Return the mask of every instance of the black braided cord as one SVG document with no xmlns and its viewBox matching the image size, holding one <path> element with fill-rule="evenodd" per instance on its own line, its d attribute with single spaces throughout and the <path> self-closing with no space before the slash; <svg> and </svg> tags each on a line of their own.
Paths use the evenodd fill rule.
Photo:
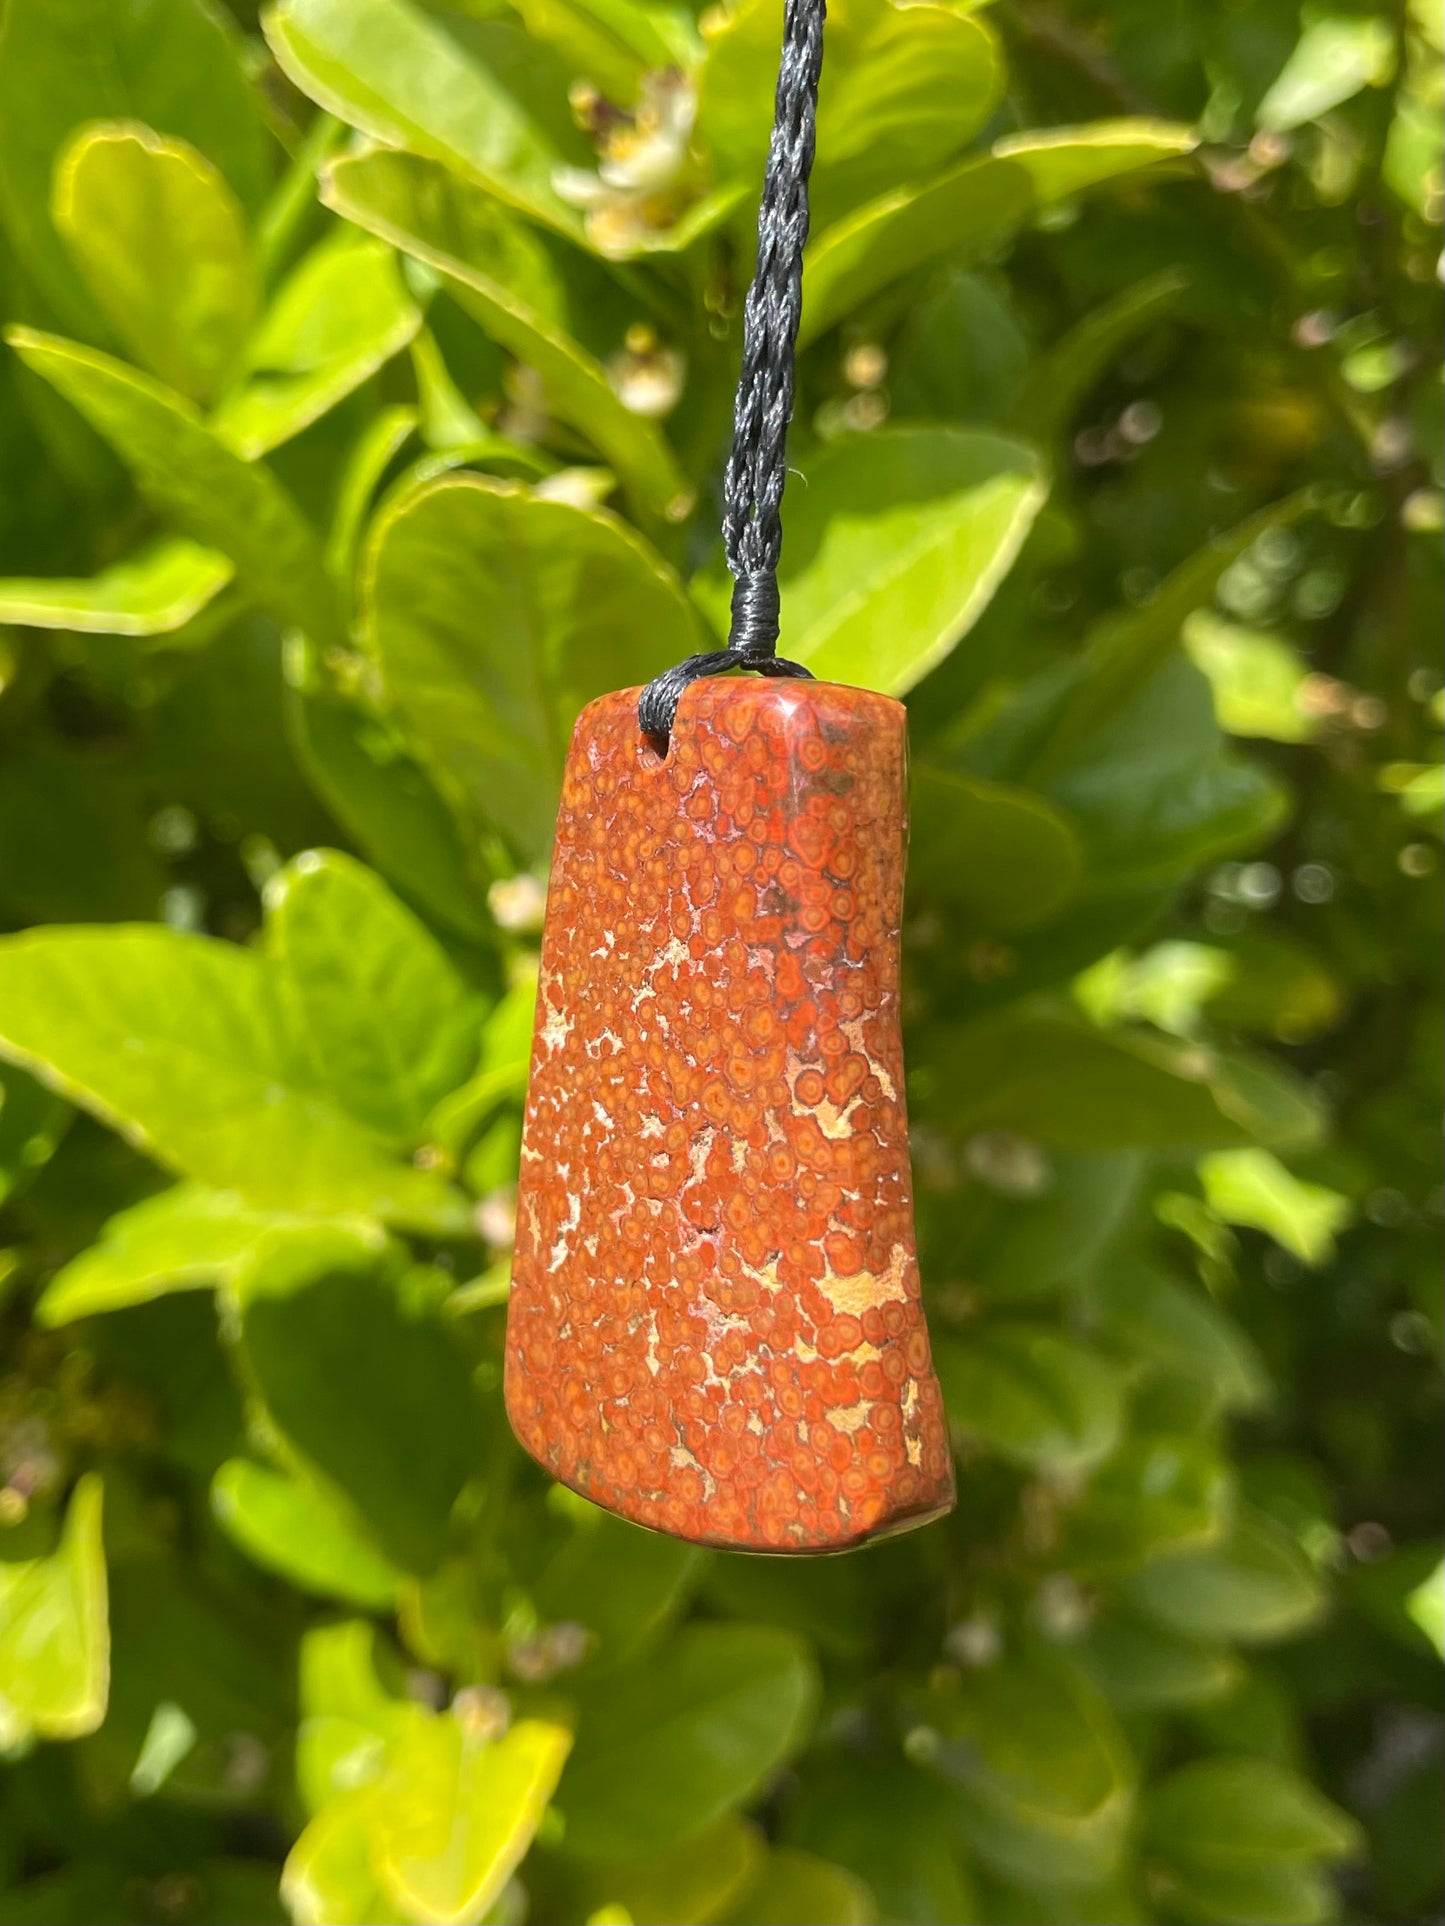
<svg viewBox="0 0 1445 1926">
<path fill-rule="evenodd" d="M 744 308 L 742 361 L 734 409 L 734 438 L 724 480 L 723 538 L 727 564 L 734 581 L 727 649 L 696 653 L 652 680 L 639 701 L 639 727 L 660 747 L 668 742 L 682 690 L 697 678 L 741 667 L 777 677 L 810 677 L 811 671 L 776 655 L 779 626 L 778 567 L 782 542 L 781 505 L 786 479 L 786 438 L 794 402 L 794 358 L 802 301 L 802 259 L 809 228 L 808 182 L 814 155 L 817 96 L 822 59 L 825 0 L 786 0 L 775 116 L 759 213 L 757 266 Z"/>
</svg>

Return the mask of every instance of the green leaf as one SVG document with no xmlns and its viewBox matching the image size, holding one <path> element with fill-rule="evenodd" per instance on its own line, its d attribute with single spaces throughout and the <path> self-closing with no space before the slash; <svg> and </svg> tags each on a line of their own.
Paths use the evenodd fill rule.
<svg viewBox="0 0 1445 1926">
<path fill-rule="evenodd" d="M 1264 1759 L 1223 1757 L 1199 1760 L 1175 1772 L 1149 1791 L 1144 1808 L 1145 1840 L 1178 1866 L 1225 1867 L 1292 1858 L 1339 1859 L 1357 1852 L 1361 1836 L 1357 1824 L 1295 1772 Z"/>
<path fill-rule="evenodd" d="M 811 1752 L 799 1770 L 800 1788 L 786 1815 L 786 1838 L 851 1869 L 875 1894 L 880 1917 L 891 1926 L 926 1920 L 933 1926 L 974 1926 L 979 1917 L 967 1871 L 958 1813 L 960 1794 L 935 1773 L 923 1771 L 888 1750 L 869 1753 L 866 1773 L 850 1751 Z"/>
<path fill-rule="evenodd" d="M 1291 525 L 1318 505 L 1316 491 L 1304 489 L 1269 505 L 1196 551 L 1167 576 L 1142 608 L 1113 614 L 1092 626 L 1077 664 L 1069 665 L 1059 683 L 1055 709 L 1028 762 L 1026 771 L 1034 781 L 1045 782 L 1078 759 L 1079 747 L 1091 738 L 1110 739 L 1110 726 L 1122 720 L 1125 711 L 1136 711 L 1149 690 L 1171 692 L 1182 709 L 1182 691 L 1203 686 L 1197 678 L 1177 673 L 1172 680 L 1159 674 L 1176 656 L 1184 624 L 1195 611 L 1208 606 L 1225 571 L 1264 538 Z M 1213 741 L 1215 735 L 1196 720 L 1190 735 Z M 1151 716 L 1145 727 L 1162 728 L 1166 721 L 1162 714 Z"/>
<path fill-rule="evenodd" d="M 71 1497 L 59 1545 L 50 1556 L 16 1563 L 0 1562 L 0 1746 L 13 1747 L 33 1732 L 48 1738 L 70 1738 L 94 1731 L 106 1714 L 110 1664 L 106 1572 L 101 1532 L 103 1492 L 100 1478 L 92 1472 L 79 1480 Z"/>
<path fill-rule="evenodd" d="M 1292 1635 L 1317 1617 L 1323 1605 L 1323 1592 L 1314 1572 L 1292 1538 L 1262 1514 L 1242 1510 L 1230 1535 L 1217 1545 L 1153 1559 L 1128 1578 L 1124 1588 L 1129 1601 L 1154 1620 L 1187 1637 L 1232 1639 L 1244 1643 L 1262 1643 Z"/>
<path fill-rule="evenodd" d="M 218 1469 L 211 1490 L 212 1509 L 231 1539 L 258 1563 L 304 1591 L 366 1609 L 382 1611 L 394 1605 L 402 1574 L 315 1491 L 288 1477 L 243 1459 L 230 1459 Z"/>
<path fill-rule="evenodd" d="M 620 0 L 517 0 L 517 10 L 530 36 L 555 49 L 571 71 L 593 81 L 610 101 L 630 108 L 635 102 L 639 82 L 645 72 L 674 65 L 685 68 L 693 64 L 697 50 L 697 33 L 689 13 Z"/>
<path fill-rule="evenodd" d="M 409 343 L 422 325 L 421 310 L 407 291 L 391 249 L 342 230 L 314 248 L 282 285 L 248 344 L 240 387 L 226 398 L 211 421 L 214 433 L 248 461 L 292 438 L 339 403 Z"/>
<path fill-rule="evenodd" d="M 1119 1863 L 1133 1811 L 1136 1764 L 1105 1700 L 1077 1669 L 1059 1657 L 1040 1650 L 1025 1659 L 1010 1659 L 958 1676 L 940 1688 L 928 1705 L 928 1720 L 938 1735 L 937 1766 L 964 1794 L 962 1821 L 974 1850 L 987 1866 L 1022 1883 L 1091 1884 L 1109 1877 Z"/>
<path fill-rule="evenodd" d="M 1078 842 L 1065 816 L 1026 790 L 988 783 L 924 761 L 913 762 L 910 781 L 908 893 L 910 909 L 938 904 L 960 913 L 969 925 L 989 931 L 1010 931 L 1044 924 L 1065 904 L 1077 886 L 1082 867 Z"/>
<path fill-rule="evenodd" d="M 411 1722 L 396 1744 L 373 1806 L 372 1862 L 392 1901 L 408 1915 L 441 1922 L 478 1922 L 493 1905 L 530 1844 L 570 1751 L 571 1735 L 565 1726 L 538 1718 L 525 1718 L 494 1738 L 458 1708 L 449 1714 Z"/>
<path fill-rule="evenodd" d="M 580 1683 L 578 1740 L 559 1795 L 567 1851 L 585 1859 L 615 1859 L 621 1851 L 640 1853 L 694 1836 L 749 1799 L 803 1739 L 816 1695 L 815 1675 L 804 1644 L 785 1632 L 741 1625 L 690 1626 L 640 1666 Z"/>
<path fill-rule="evenodd" d="M 490 938 L 493 929 L 484 907 L 485 868 L 478 852 L 464 846 L 462 829 L 426 774 L 390 726 L 379 717 L 308 684 L 301 669 L 288 661 L 288 719 L 299 763 L 334 818 L 386 876 L 448 930 L 473 940 Z"/>
<path fill-rule="evenodd" d="M 705 1926 L 731 1915 L 736 1901 L 752 1882 L 767 1850 L 756 1828 L 735 1818 L 724 1818 L 699 1837 L 631 1861 L 577 1868 L 577 1883 L 584 1896 L 580 1910 L 593 1919 L 605 1906 L 621 1907 L 635 1926 Z"/>
<path fill-rule="evenodd" d="M 606 1667 L 630 1661 L 677 1614 L 700 1571 L 703 1558 L 696 1548 L 642 1529 L 620 1519 L 601 1512 L 581 1518 L 571 1538 L 545 1568 L 534 1589 L 534 1604 L 543 1621 L 581 1623 L 596 1640 L 595 1662 Z"/>
<path fill-rule="evenodd" d="M 398 1926 L 409 1917 L 395 1909 L 383 1892 L 373 1868 L 371 1846 L 375 1817 L 374 1797 L 370 1787 L 344 1793 L 319 1812 L 302 1831 L 287 1856 L 280 1878 L 281 1893 L 295 1926 Z"/>
<path fill-rule="evenodd" d="M 224 555 L 179 538 L 162 538 L 138 553 L 92 577 L 77 579 L 13 578 L 0 581 L 0 624 L 139 637 L 172 633 L 205 609 L 233 577 L 233 565 Z"/>
<path fill-rule="evenodd" d="M 678 583 L 642 539 L 609 515 L 538 497 L 516 484 L 459 474 L 411 489 L 384 509 L 373 526 L 365 575 L 365 625 L 384 683 L 413 741 L 433 765 L 531 860 L 549 857 L 564 755 L 574 718 L 585 703 L 617 685 L 645 681 L 698 646 L 698 626 Z"/>
<path fill-rule="evenodd" d="M 1311 1861 L 1289 1860 L 1277 1863 L 1256 1863 L 1243 1867 L 1215 1868 L 1191 1867 L 1186 1876 L 1161 1868 L 1156 1871 L 1157 1886 L 1172 1918 L 1198 1926 L 1320 1926 L 1338 1920 L 1338 1896 L 1332 1884 Z"/>
<path fill-rule="evenodd" d="M 1195 138 L 1186 130 L 1158 122 L 1126 120 L 1016 135 L 997 143 L 991 155 L 967 159 L 929 180 L 892 189 L 816 233 L 806 250 L 801 342 L 811 341 L 870 297 L 906 273 L 946 254 L 977 253 L 1002 241 L 1035 212 L 1110 179 L 1191 151 Z"/>
<path fill-rule="evenodd" d="M 1209 1208 L 1224 1222 L 1259 1229 L 1309 1267 L 1318 1268 L 1334 1259 L 1336 1235 L 1352 1221 L 1355 1210 L 1349 1199 L 1334 1190 L 1298 1179 L 1266 1150 L 1251 1149 L 1218 1153 L 1200 1161 L 1199 1174 Z"/>
<path fill-rule="evenodd" d="M 261 1246 L 314 1223 L 313 1217 L 250 1206 L 236 1193 L 185 1182 L 118 1213 L 105 1224 L 100 1239 L 61 1268 L 49 1282 L 36 1305 L 36 1321 L 47 1327 L 145 1302 L 178 1291 L 209 1288 L 230 1281 L 239 1266 Z M 360 1235 L 372 1237 L 379 1250 L 385 1241 L 381 1229 L 358 1220 L 352 1228 Z"/>
<path fill-rule="evenodd" d="M 1088 1347 L 1045 1328 L 1020 1324 L 990 1324 L 964 1338 L 941 1334 L 935 1346 L 935 1361 L 943 1388 L 950 1427 L 955 1436 L 1028 1469 L 1066 1470 L 1082 1467 L 1109 1453 L 1118 1441 L 1123 1417 L 1118 1373 Z"/>
<path fill-rule="evenodd" d="M 1045 780 L 1035 769 L 1029 777 L 1073 820 L 1081 838 L 1092 890 L 1118 894 L 1169 883 L 1235 851 L 1263 841 L 1282 821 L 1287 802 L 1281 785 L 1259 767 L 1224 750 L 1207 679 L 1186 658 L 1173 654 L 1073 750 L 1066 763 Z"/>
<path fill-rule="evenodd" d="M 1067 1523 L 1067 1544 L 1070 1562 L 1095 1573 L 1112 1573 L 1147 1560 L 1162 1562 L 1161 1553 L 1179 1554 L 1186 1548 L 1214 1546 L 1227 1528 L 1235 1493 L 1230 1472 L 1213 1445 L 1194 1436 L 1131 1435 L 1116 1455 L 1103 1465 L 1071 1508 Z M 1188 1628 L 1207 1639 L 1212 1627 Z"/>
<path fill-rule="evenodd" d="M 1269 632 L 1240 626 L 1199 608 L 1185 622 L 1181 637 L 1188 656 L 1210 681 L 1218 724 L 1231 734 L 1290 743 L 1309 741 L 1316 733 L 1316 724 L 1299 701 L 1308 672 L 1306 662 L 1288 642 Z"/>
<path fill-rule="evenodd" d="M 27 365 L 57 388 L 118 451 L 156 511 L 174 521 L 184 534 L 230 557 L 240 585 L 279 621 L 300 625 L 319 645 L 339 640 L 338 610 L 316 540 L 294 503 L 268 469 L 239 460 L 199 419 L 188 402 L 149 378 L 102 353 L 27 328 L 12 328 L 6 337 Z"/>
<path fill-rule="evenodd" d="M 1258 126 L 1279 134 L 1290 131 L 1329 112 L 1365 88 L 1385 86 L 1395 73 L 1397 39 L 1389 21 L 1382 16 L 1326 13 L 1309 20 L 1285 65 L 1264 95 L 1255 113 Z"/>
<path fill-rule="evenodd" d="M 1268 1400 L 1272 1386 L 1262 1361 L 1244 1332 L 1202 1292 L 1175 1279 L 1145 1259 L 1125 1255 L 1097 1267 L 1088 1280 L 1086 1299 L 1100 1337 L 1151 1368 L 1203 1384 L 1221 1410 L 1253 1410 Z"/>
<path fill-rule="evenodd" d="M 842 1867 L 804 1851 L 786 1846 L 771 1850 L 756 1881 L 732 1906 L 729 1916 L 735 1926 L 873 1926 L 877 1916 L 871 1893 L 862 1881 Z"/>
<path fill-rule="evenodd" d="M 1409 1618 L 1429 1640 L 1441 1657 L 1445 1659 L 1445 1559 L 1442 1559 L 1425 1579 L 1408 1594 L 1404 1605 Z"/>
<path fill-rule="evenodd" d="M 0 1205 L 20 1193 L 48 1162 L 65 1135 L 72 1113 L 68 1105 L 36 1080 L 10 1065 L 0 1065 Z"/>
<path fill-rule="evenodd" d="M 327 1809 L 345 1793 L 374 1782 L 384 1769 L 388 1750 L 417 1709 L 385 1689 L 376 1672 L 377 1629 L 370 1623 L 353 1620 L 316 1626 L 302 1636 L 299 1664 L 301 1717 L 296 1746 L 297 1782 L 304 1806 L 313 1815 Z"/>
<path fill-rule="evenodd" d="M 984 122 L 996 103 L 1003 77 L 996 41 L 977 18 L 944 6 L 899 7 L 886 0 L 852 0 L 829 14 L 827 54 L 819 91 L 816 157 L 810 182 L 810 200 L 820 228 L 851 207 L 901 180 L 918 178 L 957 154 Z M 760 180 L 768 145 L 782 16 L 777 0 L 749 0 L 709 25 L 706 55 L 698 77 L 697 135 L 726 170 Z"/>
<path fill-rule="evenodd" d="M 780 574 L 782 628 L 789 654 L 823 678 L 904 694 L 942 660 L 974 623 L 1012 564 L 1047 490 L 1036 455 L 1021 444 L 989 433 L 940 427 L 903 427 L 840 439 L 821 450 L 788 498 L 788 537 Z M 723 589 L 710 582 L 710 601 L 720 602 Z"/>
<path fill-rule="evenodd" d="M 317 1085 L 281 1007 L 271 973 L 260 957 L 229 944 L 148 926 L 130 928 L 50 930 L 0 940 L 0 1053 L 19 1062 L 173 1168 L 219 1190 L 237 1190 L 252 1204 L 279 1210 L 349 1212 L 439 1228 L 456 1223 L 456 1207 L 438 1177 L 391 1161 L 385 1146 Z"/>
<path fill-rule="evenodd" d="M 1126 1711 L 1160 1711 L 1210 1702 L 1226 1694 L 1242 1675 L 1238 1661 L 1223 1648 L 1185 1639 L 1117 1608 L 1099 1616 L 1071 1646 L 1071 1653 L 1117 1710 Z"/>
<path fill-rule="evenodd" d="M 268 192 L 274 150 L 246 70 L 241 39 L 232 21 L 202 0 L 154 0 L 142 7 L 117 0 L 8 0 L 0 33 L 0 206 L 16 248 L 50 305 L 69 326 L 85 331 L 93 313 L 48 216 L 53 176 L 59 152 L 81 123 L 124 117 L 190 143 L 221 173 L 247 210 L 258 211 Z"/>
<path fill-rule="evenodd" d="M 483 1007 L 425 926 L 394 897 L 373 871 L 337 851 L 308 851 L 276 874 L 266 887 L 267 945 L 317 1081 L 342 1107 L 391 1144 L 413 1147 L 421 1141 L 431 1108 L 466 1078 L 476 1061 Z"/>
<path fill-rule="evenodd" d="M 1190 277 L 1181 269 L 1169 268 L 1138 281 L 1092 311 L 1035 360 L 1011 416 L 1021 433 L 1047 444 L 1069 427 L 1122 348 L 1174 306 Z"/>
<path fill-rule="evenodd" d="M 655 512 L 686 510 L 690 487 L 659 428 L 623 405 L 599 357 L 606 318 L 616 307 L 616 296 L 600 273 L 510 217 L 488 196 L 417 156 L 372 150 L 333 161 L 322 174 L 321 197 L 337 212 L 442 274 L 455 297 L 496 343 L 533 369 L 543 380 L 550 412 L 588 438 L 641 505 Z M 620 348 L 624 323 L 618 314 L 612 352 Z M 597 352 L 582 343 L 595 340 Z"/>
<path fill-rule="evenodd" d="M 274 56 L 292 82 L 324 108 L 384 145 L 407 149 L 444 164 L 509 204 L 570 237 L 581 235 L 579 216 L 553 191 L 552 174 L 572 154 L 558 146 L 556 122 L 542 119 L 515 69 L 470 57 L 436 20 L 406 0 L 281 0 L 267 12 L 263 25 Z"/>
<path fill-rule="evenodd" d="M 252 1380 L 276 1428 L 302 1459 L 351 1502 L 387 1558 L 411 1571 L 434 1570 L 448 1543 L 452 1507 L 479 1465 L 482 1424 L 455 1321 L 439 1318 L 435 1299 L 413 1289 L 353 1238 L 317 1231 L 308 1248 L 297 1239 L 258 1254 L 235 1278 L 242 1340 Z"/>
<path fill-rule="evenodd" d="M 1006 1130 L 1068 1150 L 1230 1144 L 1256 1136 L 1279 1141 L 1303 1141 L 1318 1128 L 1318 1116 L 1304 1092 L 1291 1078 L 1201 1044 L 1181 1044 L 1144 1031 L 1094 1031 L 1062 1014 L 1041 1008 L 1023 1009 L 937 1032 L 919 1099 L 921 1112 L 944 1114 L 961 1134 Z"/>
<path fill-rule="evenodd" d="M 52 219 L 96 303 L 132 357 L 175 390 L 203 403 L 215 395 L 234 365 L 252 325 L 259 294 L 242 210 L 220 172 L 189 143 L 159 136 L 136 122 L 99 122 L 83 127 L 66 148 L 57 168 Z"/>
</svg>

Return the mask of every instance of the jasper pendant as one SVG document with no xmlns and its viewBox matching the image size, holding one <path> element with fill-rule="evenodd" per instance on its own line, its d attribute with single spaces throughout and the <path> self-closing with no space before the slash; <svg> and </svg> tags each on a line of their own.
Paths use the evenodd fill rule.
<svg viewBox="0 0 1445 1926">
<path fill-rule="evenodd" d="M 538 1010 L 524 1126 L 517 1235 L 506 1345 L 506 1404 L 518 1440 L 556 1479 L 631 1521 L 706 1545 L 771 1553 L 829 1553 L 927 1521 L 953 1504 L 953 1463 L 919 1295 L 897 999 L 905 840 L 906 711 L 893 699 L 838 684 L 700 679 L 684 691 L 665 758 L 638 731 L 636 689 L 601 697 L 579 717 L 567 762 L 544 930 Z"/>
</svg>

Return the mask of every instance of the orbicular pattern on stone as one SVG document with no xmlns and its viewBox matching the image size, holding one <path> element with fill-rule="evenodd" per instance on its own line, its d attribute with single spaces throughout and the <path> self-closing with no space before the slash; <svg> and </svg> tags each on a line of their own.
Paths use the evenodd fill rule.
<svg viewBox="0 0 1445 1926">
<path fill-rule="evenodd" d="M 905 835 L 906 737 L 902 705 L 872 692 L 810 682 L 701 680 L 685 690 L 665 761 L 638 734 L 635 689 L 594 701 L 578 720 L 567 765 L 545 926 L 536 1032 L 525 1124 L 506 1367 L 507 1408 L 520 1441 L 555 1476 L 587 1497 L 642 1524 L 708 1544 L 784 1552 L 830 1551 L 938 1514 L 953 1501 L 952 1461 L 922 1310 L 914 1238 L 897 994 Z"/>
</svg>

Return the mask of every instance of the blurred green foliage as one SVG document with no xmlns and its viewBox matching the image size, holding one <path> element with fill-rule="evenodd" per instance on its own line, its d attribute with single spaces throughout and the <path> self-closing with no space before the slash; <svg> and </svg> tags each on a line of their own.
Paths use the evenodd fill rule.
<svg viewBox="0 0 1445 1926">
<path fill-rule="evenodd" d="M 834 0 L 825 68 L 782 593 L 786 653 L 908 698 L 915 753 L 906 1007 L 923 1275 L 961 1471 L 952 1519 L 846 1560 L 792 1563 L 703 1554 L 600 1516 L 523 1461 L 500 1414 L 500 1355 L 542 882 L 566 732 L 581 703 L 689 652 L 724 619 L 717 502 L 780 24 L 775 0 L 329 0 L 5 0 L 0 36 L 0 952 L 0 1919 L 16 1922 L 875 1922 L 1241 1925 L 1433 1918 L 1440 1904 L 1438 1103 L 1441 760 L 1440 8 L 1273 0 L 1000 0 L 996 7 Z"/>
</svg>

